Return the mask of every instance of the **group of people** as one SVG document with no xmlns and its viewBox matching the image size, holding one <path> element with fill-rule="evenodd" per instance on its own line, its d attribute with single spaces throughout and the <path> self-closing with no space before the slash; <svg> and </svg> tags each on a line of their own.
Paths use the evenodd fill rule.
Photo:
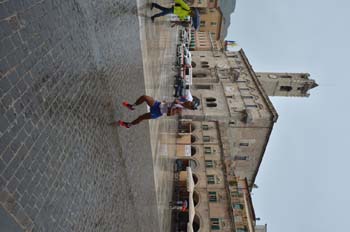
<svg viewBox="0 0 350 232">
<path fill-rule="evenodd" d="M 149 96 L 145 95 L 140 96 L 135 102 L 136 103 L 130 104 L 129 102 L 125 101 L 121 104 L 130 110 L 134 110 L 136 106 L 140 105 L 145 102 L 150 108 L 150 112 L 141 115 L 134 120 L 130 122 L 128 122 L 121 120 L 111 123 L 111 125 L 116 126 L 118 125 L 127 128 L 134 126 L 145 120 L 154 119 L 161 117 L 163 115 L 171 116 L 181 114 L 183 109 L 196 110 L 200 103 L 198 98 L 192 96 L 188 90 L 188 96 L 184 96 L 171 102 L 167 101 L 160 101 L 156 100 Z M 154 23 L 155 18 L 163 16 L 169 14 L 174 14 L 178 16 L 179 20 L 185 20 L 187 16 L 194 16 L 194 8 L 189 7 L 183 0 L 174 0 L 175 5 L 169 8 L 164 7 L 156 3 L 152 2 L 150 6 L 151 10 L 155 8 L 159 9 L 161 12 L 152 16 L 151 19 Z"/>
</svg>

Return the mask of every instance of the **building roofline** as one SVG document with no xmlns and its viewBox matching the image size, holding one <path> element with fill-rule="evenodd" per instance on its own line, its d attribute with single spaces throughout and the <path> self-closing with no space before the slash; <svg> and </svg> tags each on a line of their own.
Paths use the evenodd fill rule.
<svg viewBox="0 0 350 232">
<path fill-rule="evenodd" d="M 251 64 L 250 64 L 248 59 L 243 50 L 244 49 L 240 49 L 239 52 L 243 58 L 243 59 L 247 66 L 250 73 L 265 101 L 271 112 L 273 116 L 272 121 L 275 122 L 276 122 L 278 118 L 278 114 L 277 112 L 265 91 L 261 83 L 257 77 L 254 70 L 253 69 Z"/>
<path fill-rule="evenodd" d="M 232 206 L 231 195 L 231 193 L 229 187 L 229 183 L 227 177 L 230 176 L 227 169 L 225 164 L 224 151 L 223 143 L 220 125 L 219 121 L 213 121 L 215 122 L 218 134 L 219 145 L 220 149 L 220 160 L 222 164 L 222 168 L 224 175 L 225 188 L 229 205 Z M 234 216 L 233 212 L 230 208 L 228 211 L 231 219 L 231 225 L 233 229 L 235 229 Z"/>
<path fill-rule="evenodd" d="M 217 36 L 216 35 L 216 40 L 219 40 L 221 38 L 221 34 L 222 24 L 223 23 L 225 19 L 224 20 L 223 14 L 220 7 L 217 7 L 217 9 L 220 14 L 220 19 L 219 28 L 219 32 Z"/>
<path fill-rule="evenodd" d="M 250 185 L 250 190 L 252 190 L 252 187 L 255 182 L 256 178 L 257 175 L 259 170 L 264 156 L 266 151 L 267 145 L 269 141 L 272 131 L 274 125 L 273 122 L 270 128 L 269 126 L 269 130 L 268 135 L 266 141 L 265 139 L 266 143 L 264 145 L 262 154 L 260 159 L 258 163 L 258 165 L 253 175 L 252 182 L 251 187 Z"/>
<path fill-rule="evenodd" d="M 264 90 L 261 83 L 257 77 L 253 69 L 251 64 L 250 64 L 248 59 L 243 50 L 244 49 L 240 49 L 239 52 L 243 58 L 243 59 L 246 64 L 251 75 L 264 99 L 272 114 L 272 120 L 271 127 L 269 127 L 269 130 L 267 138 L 266 138 L 261 157 L 258 163 L 258 165 L 253 175 L 253 176 L 250 188 L 252 188 L 252 187 L 255 182 L 255 180 L 262 162 L 264 156 L 266 151 L 267 145 L 269 141 L 272 131 L 275 122 L 277 122 L 278 116 L 278 114 L 272 103 L 267 95 Z"/>
<path fill-rule="evenodd" d="M 254 220 L 256 220 L 256 216 L 253 203 L 251 196 L 250 191 L 248 191 L 248 195 L 247 193 L 249 202 L 251 205 L 252 212 L 253 216 L 252 214 Z M 249 184 L 247 179 L 245 176 L 244 180 L 247 186 L 249 187 Z"/>
</svg>

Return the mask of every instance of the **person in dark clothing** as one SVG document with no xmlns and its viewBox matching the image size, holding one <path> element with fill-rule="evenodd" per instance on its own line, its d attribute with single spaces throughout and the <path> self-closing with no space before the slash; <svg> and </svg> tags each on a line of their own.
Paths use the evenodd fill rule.
<svg viewBox="0 0 350 232">
<path fill-rule="evenodd" d="M 169 8 L 164 7 L 159 5 L 159 4 L 152 2 L 151 5 L 151 11 L 154 7 L 162 11 L 161 12 L 152 16 L 151 19 L 153 23 L 154 21 L 154 19 L 168 14 L 174 14 L 178 16 L 181 21 L 185 20 L 186 17 L 194 15 L 194 13 L 190 7 L 182 0 L 175 0 L 175 5 Z"/>
</svg>

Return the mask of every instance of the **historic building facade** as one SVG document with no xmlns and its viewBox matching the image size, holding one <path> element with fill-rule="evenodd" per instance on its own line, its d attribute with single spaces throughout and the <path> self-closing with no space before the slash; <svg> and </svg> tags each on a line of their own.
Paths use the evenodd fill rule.
<svg viewBox="0 0 350 232">
<path fill-rule="evenodd" d="M 201 8 L 200 11 L 201 18 L 200 19 L 200 29 L 198 29 L 202 32 L 211 32 L 212 35 L 215 40 L 219 40 L 220 38 L 221 26 L 223 19 L 222 13 L 220 9 L 221 8 Z"/>
<path fill-rule="evenodd" d="M 266 226 L 257 226 L 250 194 L 267 146 L 274 124 L 278 120 L 278 115 L 268 96 L 296 96 L 305 97 L 309 96 L 309 90 L 317 86 L 314 80 L 310 79 L 308 73 L 255 73 L 243 50 L 236 52 L 224 52 L 212 46 L 210 50 L 204 51 L 192 51 L 192 60 L 197 65 L 192 69 L 193 79 L 191 89 L 192 95 L 196 96 L 201 99 L 200 109 L 196 111 L 186 111 L 181 118 L 177 143 L 177 159 L 186 160 L 191 168 L 194 181 L 195 220 L 196 228 L 202 228 L 198 231 L 230 231 L 241 232 L 266 231 Z"/>
<path fill-rule="evenodd" d="M 184 183 L 189 177 L 186 175 L 192 175 L 194 186 L 193 200 L 194 204 L 193 227 L 195 231 L 226 231 L 245 232 L 252 231 L 255 226 L 255 215 L 248 184 L 247 179 L 237 177 L 232 173 L 227 172 L 228 168 L 227 163 L 223 158 L 223 148 L 220 133 L 220 127 L 224 126 L 223 122 L 180 120 L 179 131 L 177 141 L 177 160 L 187 164 L 190 168 L 192 172 L 180 171 L 179 178 L 180 182 Z M 187 199 L 187 190 L 182 191 L 182 196 L 181 200 Z M 181 218 L 192 217 L 185 213 L 181 213 L 186 215 Z M 192 213 L 190 208 L 189 213 Z"/>
<path fill-rule="evenodd" d="M 268 96 L 299 96 L 303 97 L 309 95 L 308 90 L 317 86 L 314 80 L 309 79 L 309 74 L 305 73 L 255 73 L 246 56 L 243 50 L 236 52 L 220 52 L 214 49 L 211 51 L 192 51 L 192 61 L 197 64 L 193 70 L 193 84 L 191 87 L 192 94 L 200 98 L 202 103 L 200 109 L 196 111 L 187 111 L 183 117 L 187 119 L 199 121 L 214 121 L 227 123 L 219 130 L 222 139 L 225 159 L 231 161 L 231 169 L 233 169 L 236 175 L 247 178 L 249 185 L 253 184 L 267 145 L 274 123 L 277 121 L 278 115 Z"/>
</svg>

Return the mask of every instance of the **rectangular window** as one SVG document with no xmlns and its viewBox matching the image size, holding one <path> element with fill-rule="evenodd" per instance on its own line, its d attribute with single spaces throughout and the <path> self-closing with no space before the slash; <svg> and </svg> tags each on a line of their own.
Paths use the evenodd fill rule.
<svg viewBox="0 0 350 232">
<path fill-rule="evenodd" d="M 255 105 L 246 105 L 246 108 L 257 108 L 258 106 L 254 104 Z"/>
<path fill-rule="evenodd" d="M 234 160 L 248 160 L 248 156 L 234 156 Z"/>
<path fill-rule="evenodd" d="M 205 21 L 200 21 L 200 27 L 205 27 Z"/>
<path fill-rule="evenodd" d="M 210 90 L 212 86 L 210 85 L 195 85 L 193 86 L 197 89 L 206 89 Z"/>
<path fill-rule="evenodd" d="M 208 191 L 209 202 L 217 202 L 217 193 L 214 191 L 210 191 L 209 193 Z"/>
<path fill-rule="evenodd" d="M 239 203 L 235 203 L 234 205 L 233 203 L 233 208 L 236 209 L 238 209 L 242 210 L 243 209 L 243 205 Z"/>
<path fill-rule="evenodd" d="M 207 154 L 212 154 L 212 152 L 211 147 L 204 147 L 204 153 Z"/>
<path fill-rule="evenodd" d="M 245 147 L 249 146 L 249 143 L 245 142 L 241 142 L 240 144 L 239 142 L 239 146 L 243 147 L 244 145 Z"/>
<path fill-rule="evenodd" d="M 209 130 L 209 126 L 207 125 L 202 125 L 202 129 L 205 130 Z"/>
<path fill-rule="evenodd" d="M 214 230 L 220 230 L 220 222 L 219 218 L 210 218 L 211 225 L 211 229 Z"/>
<path fill-rule="evenodd" d="M 215 176 L 213 175 L 207 175 L 207 183 L 210 184 L 215 184 Z"/>
<path fill-rule="evenodd" d="M 209 107 L 217 107 L 217 104 L 215 103 L 207 103 L 206 106 Z"/>
<path fill-rule="evenodd" d="M 203 136 L 203 142 L 210 142 L 210 136 Z"/>
<path fill-rule="evenodd" d="M 211 26 L 216 26 L 218 24 L 215 22 L 211 22 Z"/>
<path fill-rule="evenodd" d="M 213 160 L 205 160 L 205 164 L 206 168 L 213 168 L 214 166 Z"/>
<path fill-rule="evenodd" d="M 236 223 L 242 223 L 243 221 L 243 220 L 242 216 L 235 216 L 234 219 Z"/>
<path fill-rule="evenodd" d="M 280 91 L 284 91 L 288 92 L 292 90 L 292 87 L 290 86 L 280 86 Z"/>
<path fill-rule="evenodd" d="M 243 194 L 236 192 L 231 192 L 231 196 L 233 197 L 240 198 L 238 197 L 243 197 Z"/>
</svg>

